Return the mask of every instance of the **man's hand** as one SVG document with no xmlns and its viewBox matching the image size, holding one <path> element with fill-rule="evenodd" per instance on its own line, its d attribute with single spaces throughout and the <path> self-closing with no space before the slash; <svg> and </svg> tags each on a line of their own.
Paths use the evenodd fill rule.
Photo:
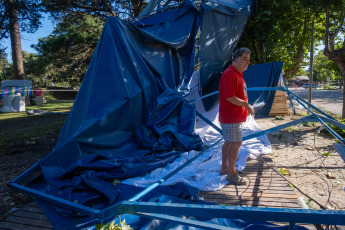
<svg viewBox="0 0 345 230">
<path fill-rule="evenodd" d="M 250 115 L 254 115 L 255 112 L 253 107 L 247 102 L 235 96 L 231 97 L 226 99 L 226 100 L 233 104 L 240 106 L 245 107 L 245 108 L 248 112 Z"/>
<path fill-rule="evenodd" d="M 245 108 L 247 111 L 249 115 L 254 115 L 255 113 L 255 111 L 253 107 L 248 103 L 247 103 L 245 107 Z"/>
</svg>

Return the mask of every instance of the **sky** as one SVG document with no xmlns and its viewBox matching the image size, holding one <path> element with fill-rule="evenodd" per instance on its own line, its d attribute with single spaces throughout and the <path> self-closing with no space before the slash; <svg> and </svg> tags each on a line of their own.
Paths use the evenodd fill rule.
<svg viewBox="0 0 345 230">
<path fill-rule="evenodd" d="M 47 15 L 41 20 L 42 24 L 36 32 L 31 34 L 29 33 L 21 32 L 21 40 L 22 50 L 24 50 L 30 53 L 37 53 L 31 46 L 32 44 L 36 44 L 38 43 L 38 39 L 41 38 L 46 37 L 51 34 L 54 28 L 53 21 L 49 20 Z M 11 43 L 10 38 L 8 38 L 1 41 L 1 46 L 3 47 L 7 47 L 5 52 L 8 54 L 7 59 L 11 62 L 12 62 L 11 55 Z"/>
</svg>

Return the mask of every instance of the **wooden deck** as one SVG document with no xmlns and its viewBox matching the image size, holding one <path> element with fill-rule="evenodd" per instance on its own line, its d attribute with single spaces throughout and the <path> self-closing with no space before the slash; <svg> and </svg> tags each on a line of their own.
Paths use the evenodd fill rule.
<svg viewBox="0 0 345 230">
<path fill-rule="evenodd" d="M 204 200 L 215 203 L 227 205 L 251 207 L 263 207 L 286 208 L 301 208 L 301 206 L 298 202 L 298 197 L 289 185 L 289 184 L 283 177 L 278 174 L 279 170 L 275 166 L 272 160 L 268 155 L 254 160 L 249 160 L 241 176 L 250 182 L 246 185 L 237 186 L 229 184 L 222 189 L 212 192 L 201 192 L 200 196 L 204 197 Z"/>
<path fill-rule="evenodd" d="M 274 171 L 279 171 L 275 166 L 273 162 L 269 156 L 266 156 L 261 159 L 249 160 L 243 174 L 250 182 L 248 185 L 240 186 L 230 185 L 230 184 L 217 191 L 211 192 L 201 192 L 200 196 L 204 198 L 205 201 L 227 205 L 251 207 L 265 207 L 288 208 L 301 208 L 298 202 L 298 197 L 286 181 Z M 23 208 L 12 213 L 0 223 L 0 229 L 15 229 L 36 230 L 53 229 L 47 219 L 42 212 L 34 202 L 32 202 Z M 309 228 L 312 225 L 304 226 Z"/>
<path fill-rule="evenodd" d="M 38 206 L 37 206 L 35 202 L 31 202 L 31 203 L 7 216 L 4 221 L 0 222 L 0 228 L 1 230 L 5 229 L 9 229 L 14 230 L 14 229 L 19 230 L 23 229 L 28 230 L 40 230 L 53 229 L 53 228 L 43 213 Z"/>
</svg>

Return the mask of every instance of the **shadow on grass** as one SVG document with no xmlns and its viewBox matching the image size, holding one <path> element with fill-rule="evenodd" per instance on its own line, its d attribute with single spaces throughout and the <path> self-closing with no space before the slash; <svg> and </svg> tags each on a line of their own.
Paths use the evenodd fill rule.
<svg viewBox="0 0 345 230">
<path fill-rule="evenodd" d="M 54 133 L 59 133 L 67 117 L 67 114 L 51 114 L 33 115 L 29 115 L 25 112 L 19 112 L 17 113 L 0 113 L 0 146 L 4 146 L 16 142 L 21 142 L 25 141 L 42 136 L 47 135 Z M 28 110 L 35 110 L 37 109 L 46 111 L 57 112 L 69 112 L 72 106 L 74 101 L 50 101 L 42 106 L 29 106 L 25 108 Z"/>
</svg>

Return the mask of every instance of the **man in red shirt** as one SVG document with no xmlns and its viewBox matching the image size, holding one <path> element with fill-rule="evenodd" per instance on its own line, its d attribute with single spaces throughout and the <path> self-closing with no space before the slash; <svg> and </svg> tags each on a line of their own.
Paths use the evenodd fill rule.
<svg viewBox="0 0 345 230">
<path fill-rule="evenodd" d="M 235 170 L 235 166 L 240 148 L 242 144 L 242 123 L 246 121 L 248 114 L 254 115 L 254 108 L 248 103 L 247 88 L 243 76 L 243 71 L 247 70 L 250 60 L 250 49 L 243 47 L 234 52 L 232 59 L 232 63 L 222 74 L 219 86 L 219 121 L 221 124 L 223 135 L 225 141 L 222 147 L 222 160 L 221 175 L 227 175 L 226 180 L 237 185 L 242 185 L 246 184 L 245 180 L 238 175 Z"/>
</svg>

